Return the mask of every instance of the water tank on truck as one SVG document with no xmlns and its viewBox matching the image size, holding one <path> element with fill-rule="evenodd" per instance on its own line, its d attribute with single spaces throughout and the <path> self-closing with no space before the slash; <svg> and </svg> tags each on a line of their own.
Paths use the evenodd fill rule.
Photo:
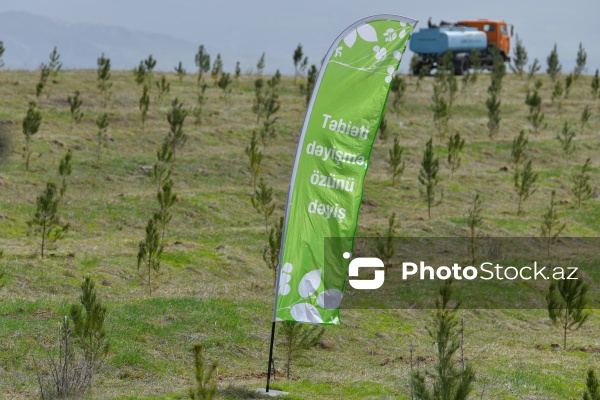
<svg viewBox="0 0 600 400">
<path fill-rule="evenodd" d="M 420 30 L 412 34 L 409 49 L 415 53 L 415 60 L 412 66 L 413 73 L 417 75 L 422 71 L 428 71 L 438 67 L 446 53 L 451 52 L 455 75 L 463 75 L 471 66 L 471 54 L 475 50 L 480 53 L 481 68 L 489 69 L 493 64 L 494 54 L 499 54 L 504 61 L 508 61 L 508 51 L 510 42 L 505 21 L 485 20 L 465 20 L 458 23 L 442 22 L 439 26 L 429 23 L 429 27 Z"/>
</svg>

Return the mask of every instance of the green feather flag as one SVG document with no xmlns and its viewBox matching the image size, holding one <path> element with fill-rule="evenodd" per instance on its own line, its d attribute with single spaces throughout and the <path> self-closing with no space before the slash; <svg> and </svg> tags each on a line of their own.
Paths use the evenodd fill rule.
<svg viewBox="0 0 600 400">
<path fill-rule="evenodd" d="M 359 21 L 349 27 L 336 39 L 325 58 L 307 110 L 296 154 L 288 195 L 275 298 L 274 321 L 288 321 L 319 324 L 339 324 L 339 311 L 355 236 L 364 180 L 369 165 L 372 146 L 381 121 L 393 77 L 397 70 L 409 39 L 417 21 L 394 15 L 377 15 Z M 327 238 L 341 238 L 333 241 Z"/>
</svg>

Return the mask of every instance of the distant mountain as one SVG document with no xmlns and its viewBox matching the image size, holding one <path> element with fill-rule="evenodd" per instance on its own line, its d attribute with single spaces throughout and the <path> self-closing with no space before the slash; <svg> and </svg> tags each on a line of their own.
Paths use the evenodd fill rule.
<svg viewBox="0 0 600 400">
<path fill-rule="evenodd" d="M 156 70 L 172 71 L 180 60 L 189 71 L 194 70 L 194 55 L 197 50 L 198 44 L 160 34 L 135 31 L 113 26 L 94 24 L 72 24 L 23 12 L 0 12 L 0 41 L 4 42 L 5 51 L 3 59 L 8 69 L 37 69 L 42 62 L 48 62 L 48 56 L 56 45 L 64 69 L 96 69 L 97 59 L 103 53 L 111 59 L 111 67 L 116 70 L 132 69 L 151 54 L 157 61 Z"/>
</svg>

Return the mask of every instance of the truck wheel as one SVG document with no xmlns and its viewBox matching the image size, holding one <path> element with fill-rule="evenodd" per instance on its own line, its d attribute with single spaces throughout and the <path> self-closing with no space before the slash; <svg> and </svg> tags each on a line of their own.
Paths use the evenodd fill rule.
<svg viewBox="0 0 600 400">
<path fill-rule="evenodd" d="M 468 55 L 458 55 L 455 57 L 454 64 L 454 69 L 455 75 L 460 76 L 464 75 L 464 73 L 468 71 L 470 67 L 470 61 Z"/>
<path fill-rule="evenodd" d="M 424 65 L 420 62 L 413 66 L 412 72 L 414 76 L 418 76 L 423 66 Z"/>
</svg>

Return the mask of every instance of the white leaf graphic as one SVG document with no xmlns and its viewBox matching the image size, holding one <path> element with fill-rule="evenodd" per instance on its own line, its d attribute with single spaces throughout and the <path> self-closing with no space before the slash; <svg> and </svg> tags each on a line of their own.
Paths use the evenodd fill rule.
<svg viewBox="0 0 600 400">
<path fill-rule="evenodd" d="M 325 309 L 334 309 L 338 308 L 341 303 L 343 294 L 342 292 L 336 289 L 330 289 L 320 293 L 317 297 L 317 304 L 321 307 Z"/>
<path fill-rule="evenodd" d="M 368 24 L 364 24 L 357 28 L 358 35 L 364 40 L 370 42 L 376 42 L 378 41 L 377 36 L 377 34 L 375 30 L 372 26 Z"/>
<path fill-rule="evenodd" d="M 291 288 L 289 284 L 281 284 L 280 282 L 279 289 L 279 294 L 283 296 L 288 295 L 291 290 Z"/>
<path fill-rule="evenodd" d="M 343 40 L 347 46 L 351 48 L 354 44 L 356 40 L 357 35 L 356 30 L 352 30 Z"/>
<path fill-rule="evenodd" d="M 307 273 L 301 280 L 298 289 L 300 296 L 304 298 L 311 296 L 318 288 L 321 282 L 321 270 L 317 269 Z"/>
<path fill-rule="evenodd" d="M 283 265 L 282 271 L 286 273 L 290 273 L 292 271 L 293 267 L 291 263 L 288 262 Z"/>
<path fill-rule="evenodd" d="M 312 305 L 308 303 L 300 303 L 293 306 L 290 311 L 291 315 L 297 322 L 318 323 L 322 323 L 323 321 L 321 316 L 317 309 Z"/>
</svg>

